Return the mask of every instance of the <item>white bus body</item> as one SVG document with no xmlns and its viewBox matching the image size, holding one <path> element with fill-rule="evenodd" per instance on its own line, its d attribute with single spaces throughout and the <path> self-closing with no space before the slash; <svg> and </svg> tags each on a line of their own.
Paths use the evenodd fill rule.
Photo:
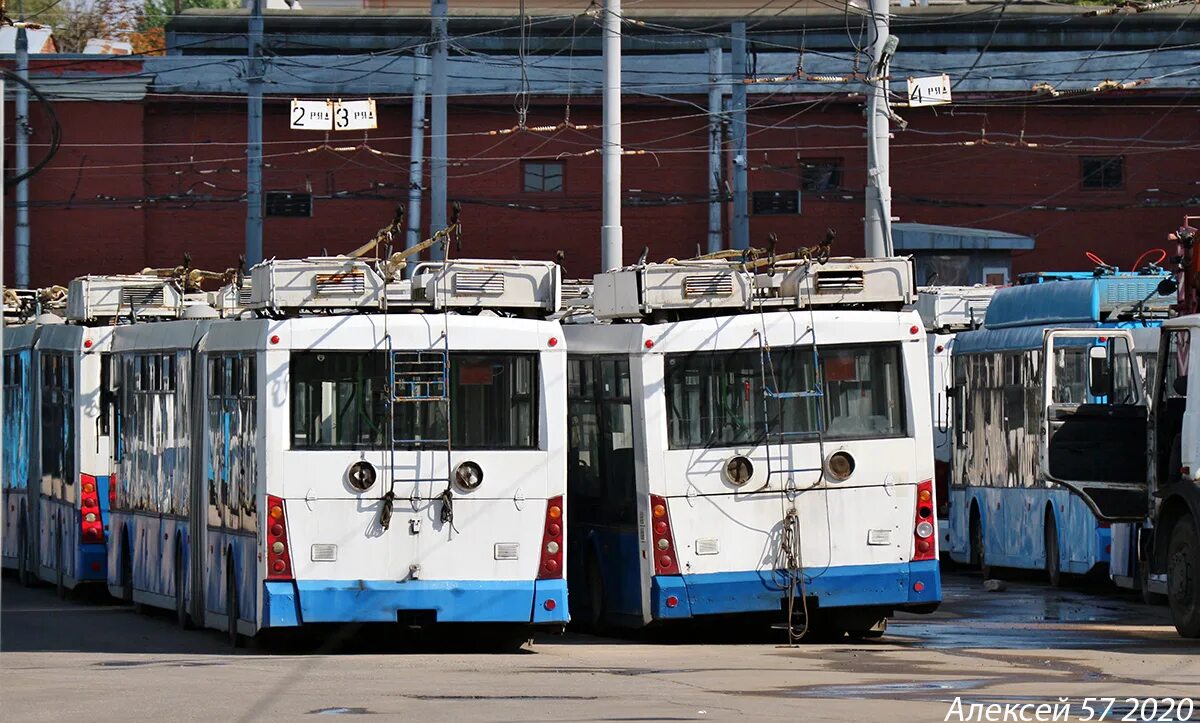
<svg viewBox="0 0 1200 723">
<path fill-rule="evenodd" d="M 783 303 L 697 315 L 684 280 L 679 321 L 568 324 L 571 451 L 569 466 L 574 606 L 597 621 L 645 626 L 653 621 L 722 614 L 802 612 L 838 630 L 866 632 L 899 608 L 931 612 L 941 600 L 934 515 L 932 437 L 924 328 L 914 311 L 853 310 L 812 301 L 800 283 L 801 310 Z M 765 287 L 788 288 L 785 281 L 746 279 L 751 299 Z M 779 403 L 784 428 L 762 430 L 763 419 L 779 425 L 781 414 L 758 411 Z M 650 315 L 671 311 L 670 302 L 660 298 Z M 880 270 L 862 261 L 860 280 Z M 597 277 L 596 306 L 604 304 L 601 275 Z M 886 271 L 888 278 L 903 276 L 904 259 L 899 266 Z M 713 276 L 706 289 L 729 293 Z M 844 307 L 854 305 L 853 294 L 845 291 Z M 647 271 L 642 289 L 656 277 Z M 872 294 L 870 280 L 858 288 Z M 922 522 L 925 538 L 913 533 Z"/>
</svg>

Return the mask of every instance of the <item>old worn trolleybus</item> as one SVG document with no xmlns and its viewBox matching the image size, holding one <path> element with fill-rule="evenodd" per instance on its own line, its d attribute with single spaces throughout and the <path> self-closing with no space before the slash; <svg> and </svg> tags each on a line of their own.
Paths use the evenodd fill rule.
<svg viewBox="0 0 1200 723">
<path fill-rule="evenodd" d="M 560 309 L 560 268 L 549 262 L 458 261 L 420 265 L 410 281 L 389 280 L 379 267 L 347 256 L 260 263 L 252 271 L 247 314 L 175 331 L 180 323 L 153 325 L 114 343 L 124 417 L 134 423 L 155 408 L 173 409 L 173 432 L 147 444 L 146 430 L 122 426 L 122 477 L 114 523 L 129 549 L 114 546 L 110 576 L 114 591 L 132 584 L 133 599 L 175 609 L 181 621 L 227 630 L 232 637 L 317 623 L 372 622 L 409 624 L 484 623 L 523 639 L 531 624 L 561 627 L 567 620 L 565 569 L 565 355 L 560 324 L 545 318 Z"/>
<path fill-rule="evenodd" d="M 954 439 L 948 552 L 954 560 L 979 566 L 988 574 L 994 566 L 1046 570 L 1051 583 L 1058 584 L 1062 573 L 1085 573 L 1110 561 L 1113 523 L 1139 521 L 1145 510 L 1145 396 L 1138 355 L 1143 328 L 1160 325 L 1174 297 L 1158 293 L 1163 274 L 1152 270 L 1146 273 L 1109 273 L 1026 279 L 1024 284 L 996 291 L 981 330 L 959 334 L 954 345 Z"/>
<path fill-rule="evenodd" d="M 924 330 L 917 312 L 902 310 L 914 296 L 908 258 L 781 262 L 765 269 L 717 259 L 642 264 L 595 276 L 592 322 L 567 324 L 570 449 L 569 466 L 572 610 L 592 624 L 646 625 L 654 622 L 726 614 L 790 614 L 791 633 L 876 635 L 896 609 L 930 613 L 940 602 L 930 412 Z"/>
</svg>

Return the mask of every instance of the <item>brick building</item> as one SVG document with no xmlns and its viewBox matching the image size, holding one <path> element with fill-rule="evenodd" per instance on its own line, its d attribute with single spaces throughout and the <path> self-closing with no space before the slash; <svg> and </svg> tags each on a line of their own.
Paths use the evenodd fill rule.
<svg viewBox="0 0 1200 723">
<path fill-rule="evenodd" d="M 1014 270 L 1086 268 L 1085 250 L 1125 267 L 1200 205 L 1200 71 L 1194 58 L 1200 23 L 1185 10 L 1093 19 L 1060 7 L 960 18 L 963 9 L 915 8 L 900 11 L 895 29 L 902 44 L 893 66 L 894 89 L 902 93 L 904 76 L 945 71 L 957 84 L 952 106 L 895 109 L 909 125 L 895 131 L 892 149 L 893 213 L 903 221 L 991 229 L 1034 237 L 1035 249 L 1014 252 Z M 235 266 L 244 242 L 244 60 L 238 55 L 245 18 L 196 13 L 175 20 L 168 39 L 178 51 L 165 57 L 107 59 L 37 55 L 32 64 L 33 81 L 51 97 L 63 132 L 61 150 L 31 184 L 32 284 L 62 283 L 76 275 L 175 265 L 187 251 L 200 267 Z M 464 255 L 549 258 L 562 249 L 570 275 L 586 275 L 598 270 L 601 180 L 598 33 L 589 17 L 532 21 L 522 62 L 513 17 L 454 17 L 449 28 L 456 44 L 449 71 L 449 198 L 464 206 Z M 266 205 L 264 252 L 266 257 L 349 251 L 387 223 L 408 190 L 414 47 L 428 35 L 428 19 L 366 13 L 319 18 L 294 12 L 268 16 L 264 144 Z M 787 77 L 802 63 L 805 78 L 750 85 L 748 156 L 752 246 L 775 233 L 784 249 L 814 243 L 834 228 L 838 253 L 861 252 L 865 167 L 861 83 L 813 83 L 811 75 L 847 76 L 865 60 L 853 50 L 858 20 L 811 11 L 774 16 L 751 29 L 753 78 Z M 729 53 L 711 82 L 705 46 L 727 45 L 728 19 L 644 16 L 626 39 L 624 125 L 624 166 L 624 235 L 627 260 L 649 245 L 653 257 L 683 256 L 706 244 L 710 202 L 720 204 L 724 244 L 730 241 L 728 114 L 707 113 L 707 90 L 714 81 L 729 101 Z M 379 129 L 349 134 L 288 130 L 292 97 L 376 98 Z M 517 124 L 514 102 L 526 88 L 528 126 L 556 126 L 568 118 L 577 128 L 494 134 Z M 719 128 L 723 170 L 713 193 L 709 180 L 710 120 Z M 49 136 L 45 114 L 33 103 L 31 159 L 38 158 Z M 1127 90 L 1105 90 L 1103 81 L 1138 82 Z M 11 211 L 5 236 L 11 281 Z M 429 219 L 427 164 L 424 221 Z"/>
</svg>

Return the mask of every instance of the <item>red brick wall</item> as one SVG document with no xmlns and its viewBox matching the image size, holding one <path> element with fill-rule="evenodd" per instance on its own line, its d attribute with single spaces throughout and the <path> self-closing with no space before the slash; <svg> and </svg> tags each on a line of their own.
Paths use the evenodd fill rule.
<svg viewBox="0 0 1200 723">
<path fill-rule="evenodd" d="M 1198 194 L 1195 149 L 1165 149 L 1165 144 L 1200 143 L 1200 114 L 1195 103 L 1151 98 L 1141 105 L 1061 103 L 1020 106 L 966 102 L 942 109 L 900 109 L 914 130 L 896 133 L 892 153 L 893 212 L 903 220 L 991 228 L 1037 236 L 1037 250 L 1015 259 L 1016 270 L 1085 268 L 1086 249 L 1125 267 L 1144 249 L 1159 245 L 1182 218 L 1185 208 L 1131 208 L 1152 197 L 1173 203 Z M 236 263 L 244 235 L 244 106 L 240 101 L 163 99 L 160 95 L 144 103 L 58 103 L 64 146 L 53 164 L 32 183 L 34 249 L 31 267 L 34 284 L 62 283 L 78 274 L 137 270 L 146 265 L 174 265 L 189 250 L 198 266 L 220 269 Z M 546 134 L 485 135 L 516 122 L 510 98 L 451 103 L 450 198 L 464 201 L 464 255 L 549 257 L 562 248 L 570 275 L 589 275 L 599 264 L 600 157 L 579 155 L 600 146 L 599 128 Z M 387 222 L 408 184 L 409 116 L 407 100 L 380 101 L 380 128 L 369 135 L 370 150 L 307 152 L 324 142 L 324 134 L 287 130 L 287 99 L 266 103 L 264 188 L 349 196 L 315 199 L 312 219 L 266 219 L 263 248 L 267 257 L 350 251 Z M 844 192 L 804 193 L 800 216 L 752 216 L 751 243 L 760 246 L 773 231 L 785 250 L 818 241 L 828 226 L 838 231 L 837 252 L 860 253 L 865 154 L 861 111 L 854 104 L 768 97 L 750 114 L 750 189 L 796 189 L 799 158 L 842 158 Z M 625 105 L 625 147 L 654 149 L 657 153 L 625 157 L 623 187 L 639 204 L 624 209 L 625 258 L 634 259 L 647 244 L 653 258 L 688 255 L 707 240 L 707 129 L 703 113 L 691 105 L 632 99 Z M 1080 155 L 1125 155 L 1125 186 L 1114 191 L 1083 191 L 1078 184 Z M 562 194 L 523 194 L 520 157 L 560 158 L 567 164 Z M 562 121 L 565 103 L 556 98 L 533 106 L 530 125 Z M 581 125 L 599 122 L 599 108 L 591 99 L 575 99 L 570 118 Z M 360 144 L 364 135 L 346 132 L 329 139 L 334 146 Z M 982 131 L 993 144 L 957 145 Z M 1008 146 L 1022 130 L 1037 147 Z M 47 137 L 35 105 L 36 141 Z M 1087 141 L 1086 135 L 1127 141 Z"/>
</svg>

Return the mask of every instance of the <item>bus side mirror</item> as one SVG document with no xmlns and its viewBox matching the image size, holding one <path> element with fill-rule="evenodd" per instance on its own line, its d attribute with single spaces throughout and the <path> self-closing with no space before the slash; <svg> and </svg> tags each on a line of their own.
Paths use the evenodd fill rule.
<svg viewBox="0 0 1200 723">
<path fill-rule="evenodd" d="M 1093 346 L 1088 349 L 1089 361 L 1089 394 L 1094 397 L 1105 397 L 1110 394 L 1112 378 L 1107 347 Z"/>
</svg>

